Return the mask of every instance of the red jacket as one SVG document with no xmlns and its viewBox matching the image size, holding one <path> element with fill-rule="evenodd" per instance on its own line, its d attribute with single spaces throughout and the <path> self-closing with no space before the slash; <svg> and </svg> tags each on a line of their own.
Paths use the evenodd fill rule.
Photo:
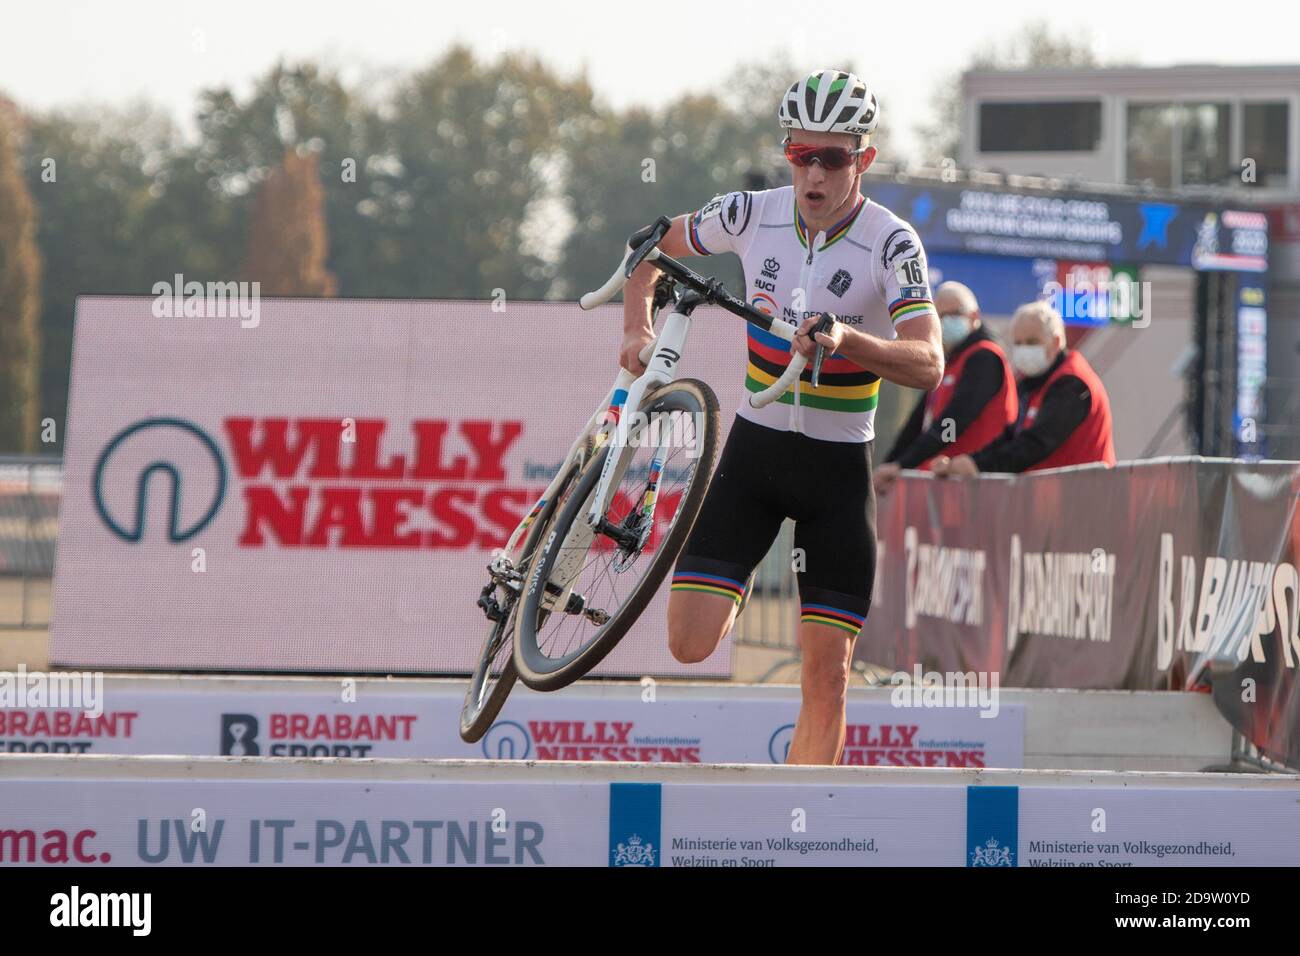
<svg viewBox="0 0 1300 956">
<path fill-rule="evenodd" d="M 1085 383 L 1090 394 L 1090 409 L 1088 415 L 1060 446 L 1042 461 L 1026 470 L 1030 471 L 1100 462 L 1113 466 L 1116 461 L 1113 440 L 1111 412 L 1107 393 L 1099 377 L 1079 351 L 1071 349 L 1064 359 L 1037 390 L 1029 397 L 1021 430 L 1032 427 L 1042 400 L 1056 380 L 1066 375 L 1073 375 Z"/>
<path fill-rule="evenodd" d="M 1013 374 L 1003 350 L 992 339 L 981 339 L 962 349 L 958 356 L 947 364 L 940 385 L 927 394 L 922 431 L 929 429 L 935 418 L 947 408 L 968 360 L 979 351 L 988 351 L 995 355 L 1003 366 L 1003 383 L 1001 389 L 984 407 L 976 418 L 942 453 L 951 457 L 976 451 L 994 440 L 1016 421 L 1018 409 L 1018 397 Z M 932 458 L 917 466 L 919 470 L 929 470 Z"/>
</svg>

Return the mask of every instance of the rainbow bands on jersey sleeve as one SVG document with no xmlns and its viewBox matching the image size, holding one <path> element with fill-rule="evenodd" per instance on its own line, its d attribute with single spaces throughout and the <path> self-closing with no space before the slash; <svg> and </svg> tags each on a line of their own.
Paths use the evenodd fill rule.
<svg viewBox="0 0 1300 956">
<path fill-rule="evenodd" d="M 902 320 L 926 313 L 935 311 L 932 300 L 927 298 L 900 298 L 889 305 L 890 323 L 895 324 Z"/>
<path fill-rule="evenodd" d="M 856 614 L 826 605 L 813 603 L 802 603 L 801 608 L 801 623 L 812 623 L 823 624 L 838 628 L 852 635 L 856 635 L 860 630 L 865 620 L 865 616 Z"/>
<path fill-rule="evenodd" d="M 699 237 L 697 229 L 697 222 L 700 214 L 696 213 L 687 219 L 686 228 L 686 236 L 687 244 L 695 255 L 706 256 L 711 254 L 703 245 Z"/>
<path fill-rule="evenodd" d="M 877 404 L 880 381 L 879 376 L 862 368 L 843 356 L 833 356 L 823 361 L 819 387 L 813 388 L 811 384 L 811 366 L 805 369 L 798 384 L 801 405 L 831 411 L 859 413 L 873 410 Z M 791 359 L 791 343 L 769 332 L 747 324 L 748 362 L 745 385 L 748 391 L 758 393 L 769 387 L 784 371 Z M 793 404 L 793 391 L 787 391 L 777 402 L 788 405 Z"/>
<path fill-rule="evenodd" d="M 674 573 L 670 590 L 693 591 L 712 594 L 733 599 L 738 606 L 741 602 L 745 591 L 745 583 L 722 576 L 690 571 L 679 571 Z"/>
</svg>

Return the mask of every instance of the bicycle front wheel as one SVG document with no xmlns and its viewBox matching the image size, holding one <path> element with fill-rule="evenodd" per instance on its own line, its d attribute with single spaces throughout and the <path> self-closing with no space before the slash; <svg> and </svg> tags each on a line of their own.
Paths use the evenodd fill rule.
<svg viewBox="0 0 1300 956">
<path fill-rule="evenodd" d="M 716 457 L 719 427 L 717 398 L 705 383 L 685 378 L 649 393 L 628 426 L 628 441 L 614 467 L 611 499 L 596 529 L 588 524 L 588 515 L 610 449 L 607 445 L 588 465 L 560 509 L 545 541 L 537 549 L 518 608 L 514 642 L 514 663 L 520 679 L 534 690 L 556 690 L 583 677 L 609 654 L 647 606 L 680 553 L 705 497 Z"/>
<path fill-rule="evenodd" d="M 497 607 L 495 621 L 490 622 L 486 640 L 468 685 L 460 719 L 460 735 L 465 742 L 474 743 L 483 737 L 495 721 L 517 679 L 512 648 L 518 598 L 538 544 L 550 528 L 558 503 L 572 486 L 577 473 L 577 465 L 571 465 L 559 484 L 552 499 L 544 502 L 542 509 L 527 530 L 515 564 L 518 570 L 494 588 L 491 597 Z"/>
</svg>

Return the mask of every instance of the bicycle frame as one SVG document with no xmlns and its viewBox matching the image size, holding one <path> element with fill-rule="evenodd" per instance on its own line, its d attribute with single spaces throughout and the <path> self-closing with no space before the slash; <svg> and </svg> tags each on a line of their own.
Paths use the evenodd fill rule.
<svg viewBox="0 0 1300 956">
<path fill-rule="evenodd" d="M 527 530 L 548 501 L 558 492 L 561 479 L 575 462 L 581 462 L 584 446 L 593 434 L 599 434 L 603 426 L 619 419 L 627 399 L 629 386 L 634 383 L 636 376 L 621 368 L 613 386 L 608 393 L 606 402 L 596 409 L 571 445 L 557 472 L 532 508 L 511 533 L 500 555 L 493 563 L 510 554 L 516 549 Z"/>
<path fill-rule="evenodd" d="M 651 261 L 689 289 L 663 322 L 655 339 L 638 356 L 647 367 L 639 377 L 621 368 L 609 396 L 608 406 L 594 414 L 571 447 L 560 470 L 530 514 L 512 534 L 506 550 L 511 551 L 524 530 L 558 488 L 559 479 L 581 452 L 584 441 L 596 429 L 607 435 L 608 453 L 584 521 L 574 523 L 566 536 L 548 583 L 557 585 L 559 593 L 545 596 L 545 605 L 564 607 L 582 564 L 627 467 L 633 450 L 629 443 L 629 418 L 624 409 L 639 410 L 647 393 L 675 381 L 677 368 L 684 355 L 693 312 L 701 303 L 715 303 L 743 319 L 790 342 L 794 339 L 795 326 L 774 318 L 731 296 L 717 280 L 706 279 L 660 251 L 657 247 L 671 222 L 661 217 L 644 241 L 627 251 L 618 270 L 601 289 L 581 297 L 579 304 L 586 311 L 610 300 L 621 289 L 640 262 Z M 807 363 L 806 356 L 796 353 L 782 375 L 764 391 L 749 396 L 752 405 L 759 408 L 781 397 L 798 379 Z M 658 479 L 670 438 L 661 434 L 651 464 L 643 505 L 650 519 L 644 527 L 652 527 Z M 814 362 L 813 385 L 817 381 L 823 353 L 820 345 Z M 528 586 L 530 592 L 539 584 L 535 576 Z"/>
</svg>

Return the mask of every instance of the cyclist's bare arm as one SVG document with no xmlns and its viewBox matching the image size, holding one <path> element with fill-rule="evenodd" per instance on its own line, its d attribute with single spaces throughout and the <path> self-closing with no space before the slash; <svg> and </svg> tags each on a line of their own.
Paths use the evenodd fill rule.
<svg viewBox="0 0 1300 956">
<path fill-rule="evenodd" d="M 938 386 L 942 378 L 944 363 L 938 319 L 933 313 L 926 313 L 901 321 L 896 328 L 898 339 L 887 340 L 847 326 L 837 326 L 844 333 L 835 354 L 848 358 L 856 364 L 900 385 L 929 391 Z M 804 334 L 794 340 L 795 349 L 811 357 L 814 347 Z M 816 320 L 811 318 L 802 323 L 801 330 L 808 330 Z"/>
<path fill-rule="evenodd" d="M 654 337 L 651 320 L 651 305 L 654 284 L 659 272 L 650 262 L 640 265 L 623 288 L 624 338 L 620 351 L 620 366 L 640 375 L 646 368 L 637 355 Z M 695 255 L 687 243 L 685 232 L 688 215 L 682 215 L 673 219 L 672 226 L 659 245 L 660 251 L 674 258 L 683 258 Z"/>
<path fill-rule="evenodd" d="M 928 391 L 938 387 L 943 377 L 944 361 L 938 317 L 931 312 L 901 321 L 896 328 L 897 339 L 890 341 L 849 327 L 838 352 L 863 368 L 871 370 L 883 378 L 903 386 L 922 389 Z"/>
</svg>

